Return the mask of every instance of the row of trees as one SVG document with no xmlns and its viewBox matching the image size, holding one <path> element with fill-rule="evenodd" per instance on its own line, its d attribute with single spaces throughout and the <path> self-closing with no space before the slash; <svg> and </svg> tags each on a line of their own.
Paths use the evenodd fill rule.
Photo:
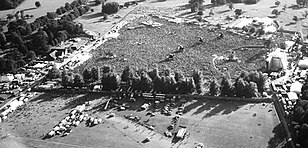
<svg viewBox="0 0 308 148">
<path fill-rule="evenodd" d="M 16 8 L 19 4 L 23 2 L 25 0 L 0 0 L 0 10 L 4 10 Z"/>
<path fill-rule="evenodd" d="M 180 71 L 176 71 L 173 75 L 169 68 L 166 68 L 161 71 L 159 71 L 157 67 L 149 71 L 145 69 L 141 69 L 137 70 L 132 68 L 128 66 L 124 69 L 121 75 L 116 74 L 110 66 L 103 66 L 101 69 L 100 80 L 103 87 L 102 89 L 107 91 L 116 90 L 120 87 L 120 82 L 125 82 L 130 86 L 133 91 L 138 91 L 147 92 L 154 91 L 160 93 L 188 94 L 194 93 L 201 94 L 205 93 L 205 85 L 204 78 L 202 72 L 197 70 L 193 72 L 192 77 L 187 77 Z M 237 97 L 244 97 L 248 98 L 253 97 L 259 97 L 261 92 L 265 92 L 264 88 L 265 84 L 267 78 L 260 72 L 254 72 L 249 73 L 243 71 L 240 76 L 236 78 L 233 84 L 228 76 L 223 77 L 220 84 L 215 80 L 211 82 L 210 87 L 209 94 L 214 96 Z M 90 70 L 86 68 L 81 75 L 77 77 L 81 79 L 80 87 L 93 82 L 99 80 L 99 76 L 98 69 L 94 67 Z M 70 84 L 76 84 L 72 82 L 73 78 L 66 77 L 65 80 L 62 73 L 62 82 L 64 87 L 66 87 Z M 60 73 L 56 75 L 60 78 Z M 70 83 L 67 82 L 71 79 Z"/>
<path fill-rule="evenodd" d="M 46 76 L 47 79 L 52 79 L 61 78 L 63 87 L 66 88 L 69 86 L 72 87 L 77 87 L 81 88 L 82 87 L 87 86 L 93 82 L 97 81 L 99 79 L 98 68 L 94 67 L 89 70 L 90 69 L 85 69 L 82 75 L 81 75 L 77 73 L 72 73 L 68 72 L 65 70 L 62 71 L 62 74 L 59 69 L 54 66 L 49 70 L 49 71 Z"/>
<path fill-rule="evenodd" d="M 14 49 L 13 52 L 10 53 L 5 55 L 3 58 L 0 58 L 0 73 L 4 73 L 10 71 L 14 71 L 18 68 L 23 67 L 27 63 L 31 63 L 36 57 L 35 53 L 33 51 L 29 51 L 26 56 L 24 56 L 16 49 Z"/>
<path fill-rule="evenodd" d="M 215 96 L 219 96 L 217 95 L 231 97 L 237 96 L 235 97 L 244 97 L 248 98 L 255 97 L 259 97 L 261 93 L 265 91 L 265 85 L 267 78 L 266 76 L 261 73 L 263 72 L 252 71 L 254 72 L 246 73 L 248 72 L 243 72 L 236 78 L 234 83 L 232 83 L 230 78 L 228 76 L 224 76 L 220 84 L 215 80 L 211 82 L 209 94 Z"/>
</svg>

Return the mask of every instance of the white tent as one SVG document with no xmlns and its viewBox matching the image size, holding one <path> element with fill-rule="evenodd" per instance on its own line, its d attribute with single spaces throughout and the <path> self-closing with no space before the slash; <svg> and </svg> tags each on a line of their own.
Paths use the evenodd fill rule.
<svg viewBox="0 0 308 148">
<path fill-rule="evenodd" d="M 282 52 L 281 53 L 281 49 L 277 48 L 275 51 L 269 54 L 267 60 L 266 58 L 267 63 L 267 67 L 269 71 L 274 71 L 276 72 L 282 70 L 286 70 L 288 65 L 287 58 L 287 57 L 286 53 Z"/>
<path fill-rule="evenodd" d="M 256 17 L 252 18 L 243 18 L 239 19 L 228 25 L 228 28 L 238 29 L 242 29 L 245 26 L 263 26 L 265 33 L 273 33 L 277 31 L 278 27 L 276 23 L 275 23 L 273 19 L 266 17 L 262 18 Z"/>
<path fill-rule="evenodd" d="M 8 74 L 6 75 L 0 76 L 0 82 L 12 82 L 14 80 L 14 76 L 12 74 Z"/>
<path fill-rule="evenodd" d="M 301 60 L 298 62 L 298 67 L 302 69 L 308 69 L 308 58 Z"/>
<path fill-rule="evenodd" d="M 299 83 L 301 82 L 295 81 L 297 82 L 292 83 L 290 88 L 290 92 L 295 92 L 293 93 L 300 94 L 301 93 L 301 89 L 303 85 L 304 84 Z"/>
</svg>

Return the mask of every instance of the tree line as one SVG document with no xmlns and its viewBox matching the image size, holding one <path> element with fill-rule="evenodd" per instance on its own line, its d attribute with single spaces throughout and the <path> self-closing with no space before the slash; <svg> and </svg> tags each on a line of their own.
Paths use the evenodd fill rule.
<svg viewBox="0 0 308 148">
<path fill-rule="evenodd" d="M 190 77 L 186 76 L 180 71 L 173 72 L 168 68 L 162 69 L 160 72 L 157 67 L 151 70 L 143 69 L 134 69 L 129 66 L 125 67 L 123 71 L 120 75 L 114 72 L 113 67 L 105 65 L 98 70 L 98 68 L 94 67 L 90 69 L 86 69 L 80 74 L 67 74 L 67 71 L 62 72 L 62 84 L 64 88 L 71 87 L 84 87 L 99 80 L 103 90 L 108 91 L 113 91 L 119 89 L 123 83 L 129 86 L 132 91 L 148 92 L 153 91 L 157 93 L 184 94 L 203 94 L 207 93 L 213 96 L 236 97 L 244 97 L 248 98 L 255 97 L 260 97 L 261 93 L 265 92 L 265 84 L 267 77 L 260 72 L 254 71 L 249 73 L 243 72 L 232 82 L 228 76 L 223 77 L 220 83 L 215 79 L 211 82 L 208 91 L 206 91 L 206 83 L 202 71 L 196 70 L 193 73 Z M 53 75 L 48 74 L 48 78 L 60 78 L 61 73 L 57 71 L 57 77 L 49 77 Z M 100 74 L 97 72 L 100 71 Z"/>
<path fill-rule="evenodd" d="M 4 10 L 11 9 L 15 8 L 25 0 L 0 0 L 0 10 Z"/>
<path fill-rule="evenodd" d="M 5 32 L 0 31 L 0 48 L 5 50 L 6 49 L 14 49 L 14 53 L 8 53 L 5 58 L 0 59 L 1 63 L 0 64 L 3 68 L 1 68 L 0 73 L 4 73 L 11 72 L 15 70 L 22 64 L 17 64 L 16 58 L 9 58 L 18 51 L 22 58 L 26 63 L 32 62 L 30 59 L 34 60 L 36 56 L 45 56 L 49 54 L 51 46 L 55 46 L 71 37 L 75 37 L 79 35 L 85 35 L 82 24 L 77 24 L 73 22 L 73 20 L 89 11 L 90 7 L 86 4 L 86 0 L 76 0 L 71 3 L 65 3 L 65 6 L 58 9 L 54 12 L 47 12 L 47 14 L 36 19 L 34 22 L 28 23 L 22 18 L 15 21 L 11 21 L 7 26 L 9 31 L 4 33 Z M 55 19 L 60 15 L 62 15 L 59 19 Z M 58 10 L 61 9 L 61 11 Z"/>
</svg>

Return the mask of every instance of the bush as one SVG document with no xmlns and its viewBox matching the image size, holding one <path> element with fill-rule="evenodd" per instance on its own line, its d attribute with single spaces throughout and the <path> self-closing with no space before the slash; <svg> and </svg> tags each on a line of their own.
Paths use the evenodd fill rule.
<svg viewBox="0 0 308 148">
<path fill-rule="evenodd" d="M 102 13 L 111 14 L 117 13 L 119 10 L 119 3 L 115 2 L 108 2 L 110 3 L 103 4 L 102 7 Z"/>
</svg>

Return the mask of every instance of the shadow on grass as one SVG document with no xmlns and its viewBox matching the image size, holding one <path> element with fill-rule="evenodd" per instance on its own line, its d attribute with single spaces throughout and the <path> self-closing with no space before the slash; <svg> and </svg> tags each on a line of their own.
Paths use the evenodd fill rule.
<svg viewBox="0 0 308 148">
<path fill-rule="evenodd" d="M 217 14 L 222 14 L 230 11 L 232 10 L 222 10 L 224 11 L 219 11 L 215 13 Z"/>
<path fill-rule="evenodd" d="M 273 6 L 269 7 L 271 8 L 277 8 L 279 6 L 275 5 Z"/>
<path fill-rule="evenodd" d="M 287 136 L 284 129 L 283 125 L 280 122 L 279 124 L 275 126 L 272 132 L 274 134 L 268 142 L 268 147 L 266 148 L 274 148 L 283 146 L 285 142 L 285 139 Z"/>
<path fill-rule="evenodd" d="M 245 102 L 233 101 L 214 100 L 213 100 L 213 102 L 210 102 L 206 104 L 205 103 L 205 107 L 200 107 L 202 108 L 209 109 L 211 109 L 208 113 L 203 116 L 202 119 L 217 115 L 218 113 L 225 114 L 229 114 L 237 110 L 248 103 Z M 197 110 L 196 114 L 199 113 L 203 112 L 201 108 L 200 110 L 199 112 Z"/>
<path fill-rule="evenodd" d="M 179 11 L 190 9 L 190 4 L 186 4 L 182 5 L 177 7 L 179 7 L 178 10 L 181 10 Z"/>
<path fill-rule="evenodd" d="M 189 11 L 185 12 L 184 12 L 176 16 L 178 17 L 182 17 L 188 15 L 190 15 L 194 12 Z"/>
<path fill-rule="evenodd" d="M 84 104 L 85 102 L 95 100 L 103 97 L 105 95 L 97 94 L 85 94 L 85 95 L 81 97 L 77 97 L 71 100 L 65 104 L 66 105 L 59 110 L 71 109 L 76 107 L 76 106 Z"/>
<path fill-rule="evenodd" d="M 221 5 L 207 4 L 205 5 L 203 5 L 201 6 L 202 10 L 209 9 L 219 6 L 221 6 Z M 185 4 L 183 5 L 177 7 L 179 7 L 178 10 L 182 11 L 183 10 L 187 10 L 191 8 L 190 4 Z"/>
<path fill-rule="evenodd" d="M 289 26 L 294 25 L 297 23 L 295 22 L 291 22 L 287 24 L 284 26 Z"/>
<path fill-rule="evenodd" d="M 27 11 L 37 9 L 37 7 L 31 7 L 33 8 L 29 8 L 21 10 L 19 11 Z"/>
<path fill-rule="evenodd" d="M 150 3 L 153 3 L 164 2 L 168 0 L 155 0 L 157 1 L 153 1 Z"/>
<path fill-rule="evenodd" d="M 248 103 L 244 102 L 234 101 L 216 100 L 204 100 L 200 99 L 195 102 L 186 106 L 183 112 L 184 114 L 196 108 L 199 108 L 191 115 L 196 115 L 201 113 L 205 111 L 210 111 L 204 115 L 202 119 L 210 117 L 218 114 L 219 113 L 225 114 L 229 114 L 237 110 L 246 104 Z"/>
<path fill-rule="evenodd" d="M 103 15 L 103 13 L 99 12 L 91 14 L 90 15 L 82 16 L 82 18 L 87 20 L 99 17 L 102 17 Z"/>
<path fill-rule="evenodd" d="M 164 63 L 169 62 L 174 60 L 167 58 L 164 59 L 159 61 L 158 63 Z"/>
<path fill-rule="evenodd" d="M 305 7 L 301 7 L 298 5 L 292 5 L 287 8 L 294 10 L 298 10 L 303 8 Z"/>
<path fill-rule="evenodd" d="M 62 92 L 53 93 L 55 92 L 46 92 L 42 94 L 35 98 L 29 101 L 32 102 L 38 101 L 38 103 L 53 101 L 55 99 L 59 97 L 64 97 L 62 96 L 66 97 L 68 95 L 64 95 L 66 94 Z M 71 96 L 70 94 L 69 96 Z"/>
</svg>

